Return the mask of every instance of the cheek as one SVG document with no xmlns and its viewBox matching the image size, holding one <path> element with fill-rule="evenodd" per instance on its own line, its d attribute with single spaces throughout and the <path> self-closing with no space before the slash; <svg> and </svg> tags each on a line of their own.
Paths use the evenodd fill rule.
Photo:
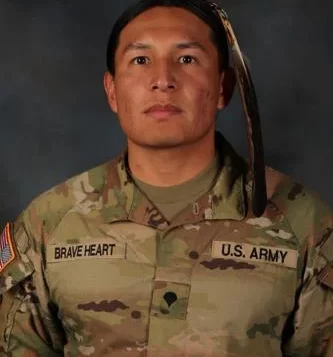
<svg viewBox="0 0 333 357">
<path fill-rule="evenodd" d="M 197 92 L 199 93 L 198 94 L 197 99 L 196 104 L 197 102 L 197 108 L 196 108 L 200 113 L 200 115 L 206 115 L 204 116 L 210 115 L 216 111 L 216 107 L 217 101 L 216 92 L 210 88 L 204 88 Z"/>
<path fill-rule="evenodd" d="M 117 94 L 118 113 L 120 116 L 129 115 L 131 111 L 137 107 L 139 91 L 134 89 L 136 88 L 135 87 L 132 82 L 129 78 L 121 77 L 118 83 L 118 84 L 116 92 Z"/>
<path fill-rule="evenodd" d="M 117 115 L 121 126 L 124 132 L 128 133 L 136 128 L 139 129 L 138 126 L 142 122 L 140 119 L 140 114 L 147 100 L 147 95 L 142 85 L 138 86 L 137 81 L 134 81 L 132 77 L 130 78 L 125 76 L 121 76 L 119 80 L 117 88 L 117 95 L 118 111 Z"/>
<path fill-rule="evenodd" d="M 200 112 L 208 110 L 212 110 L 211 108 L 216 109 L 218 93 L 217 92 L 217 84 L 212 75 L 207 74 L 201 77 L 193 77 L 194 81 L 192 83 L 190 93 L 189 93 L 192 97 L 192 103 L 195 99 L 195 106 L 197 110 L 200 110 Z"/>
</svg>

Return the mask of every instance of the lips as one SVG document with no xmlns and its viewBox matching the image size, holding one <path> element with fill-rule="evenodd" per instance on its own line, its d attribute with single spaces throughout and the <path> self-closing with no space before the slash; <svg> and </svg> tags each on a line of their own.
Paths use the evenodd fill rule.
<svg viewBox="0 0 333 357">
<path fill-rule="evenodd" d="M 161 105 L 162 104 L 157 104 L 150 107 L 146 110 L 145 111 L 146 114 L 149 114 L 154 117 L 161 118 L 165 118 L 169 116 L 175 115 L 181 113 L 181 109 L 171 104 Z"/>
</svg>

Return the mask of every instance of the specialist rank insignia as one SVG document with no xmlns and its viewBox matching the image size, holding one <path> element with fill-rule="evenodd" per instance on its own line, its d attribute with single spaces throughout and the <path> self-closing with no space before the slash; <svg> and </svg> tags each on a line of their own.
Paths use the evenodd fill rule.
<svg viewBox="0 0 333 357">
<path fill-rule="evenodd" d="M 4 270 L 6 266 L 10 264 L 16 257 L 16 253 L 14 249 L 14 246 L 11 231 L 11 224 L 7 223 L 3 231 L 0 236 L 0 273 Z"/>
</svg>

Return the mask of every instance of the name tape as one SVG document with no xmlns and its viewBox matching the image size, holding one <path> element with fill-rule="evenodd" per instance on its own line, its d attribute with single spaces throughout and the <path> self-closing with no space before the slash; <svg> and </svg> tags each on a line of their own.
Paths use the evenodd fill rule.
<svg viewBox="0 0 333 357">
<path fill-rule="evenodd" d="M 212 258 L 231 258 L 239 260 L 249 261 L 256 262 L 263 262 L 285 266 L 291 268 L 297 268 L 298 254 L 297 250 L 257 245 L 253 245 L 245 243 L 226 242 L 218 241 L 213 241 L 212 246 Z"/>
<path fill-rule="evenodd" d="M 96 259 L 125 258 L 126 253 L 126 249 L 125 245 L 118 244 L 109 242 L 101 242 L 95 243 L 90 243 L 69 244 L 55 245 L 51 245 L 47 247 L 47 263 L 55 263 L 64 261 L 77 260 L 92 259 Z"/>
</svg>

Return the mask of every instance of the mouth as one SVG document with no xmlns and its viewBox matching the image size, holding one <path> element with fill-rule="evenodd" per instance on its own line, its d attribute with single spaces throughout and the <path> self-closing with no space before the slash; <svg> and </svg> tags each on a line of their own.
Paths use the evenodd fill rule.
<svg viewBox="0 0 333 357">
<path fill-rule="evenodd" d="M 169 104 L 163 105 L 157 104 L 150 107 L 144 111 L 144 113 L 157 119 L 162 119 L 170 117 L 178 114 L 182 112 L 183 111 L 179 108 L 173 105 Z"/>
</svg>

